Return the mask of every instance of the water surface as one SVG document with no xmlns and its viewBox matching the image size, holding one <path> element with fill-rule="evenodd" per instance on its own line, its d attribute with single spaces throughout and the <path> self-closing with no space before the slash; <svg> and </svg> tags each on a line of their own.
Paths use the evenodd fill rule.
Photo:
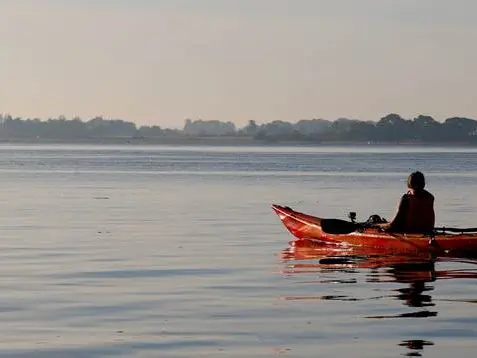
<svg viewBox="0 0 477 358">
<path fill-rule="evenodd" d="M 441 261 L 433 267 L 415 267 L 411 271 L 367 260 L 319 263 L 323 252 L 295 252 L 288 247 L 291 238 L 269 207 L 274 202 L 317 215 L 345 218 L 349 211 L 357 211 L 359 220 L 375 213 L 391 218 L 410 172 L 419 168 L 427 175 L 429 190 L 436 195 L 437 222 L 441 225 L 477 226 L 477 150 L 471 148 L 337 147 L 236 147 L 36 146 L 0 146 L 1 212 L 0 308 L 1 328 L 0 356 L 17 357 L 311 357 L 396 357 L 400 356 L 473 357 L 476 347 L 477 266 L 471 261 Z"/>
</svg>

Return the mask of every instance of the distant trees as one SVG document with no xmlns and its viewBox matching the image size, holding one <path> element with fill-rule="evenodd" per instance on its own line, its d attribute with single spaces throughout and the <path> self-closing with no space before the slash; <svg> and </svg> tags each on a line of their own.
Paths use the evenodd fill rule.
<svg viewBox="0 0 477 358">
<path fill-rule="evenodd" d="M 101 117 L 96 117 L 85 123 L 86 129 L 86 134 L 87 134 L 93 137 L 131 137 L 135 135 L 137 130 L 135 124 L 131 122 L 127 122 L 122 120 L 106 120 Z"/>
<path fill-rule="evenodd" d="M 37 118 L 25 119 L 8 115 L 0 115 L 0 140 L 50 139 L 69 140 L 116 138 L 138 139 L 151 138 L 160 141 L 161 138 L 200 137 L 246 137 L 260 141 L 276 142 L 281 141 L 317 142 L 321 143 L 338 142 L 406 143 L 414 142 L 421 143 L 470 143 L 477 144 L 477 121 L 471 118 L 451 117 L 440 123 L 429 115 L 420 115 L 413 119 L 404 119 L 399 114 L 391 113 L 381 118 L 377 122 L 343 118 L 332 121 L 321 119 L 303 119 L 295 123 L 277 120 L 259 125 L 251 119 L 242 129 L 237 129 L 234 123 L 228 122 L 186 119 L 183 129 L 169 129 L 154 125 L 137 127 L 135 123 L 117 119 L 108 119 L 97 117 L 84 121 L 77 117 L 69 120 L 62 116 L 44 121 Z"/>
<path fill-rule="evenodd" d="M 52 139 L 59 138 L 64 139 L 87 138 L 120 137 L 130 137 L 135 135 L 136 131 L 136 127 L 134 123 L 121 120 L 107 120 L 100 117 L 96 117 L 86 122 L 81 121 L 78 117 L 68 120 L 62 116 L 44 121 L 36 118 L 23 120 L 19 118 L 13 118 L 9 115 L 3 116 L 0 115 L 0 138 L 4 139 L 13 138 L 25 139 L 30 138 L 41 138 Z"/>
<path fill-rule="evenodd" d="M 250 120 L 248 123 L 248 125 L 243 128 L 243 129 L 239 131 L 239 135 L 249 136 L 253 137 L 256 136 L 259 130 L 259 127 L 254 120 Z"/>
<path fill-rule="evenodd" d="M 393 113 L 381 118 L 376 124 L 375 127 L 375 132 L 371 139 L 373 141 L 378 141 L 378 140 L 386 142 L 404 141 L 415 140 L 415 134 L 413 130 L 412 120 L 406 120 L 399 115 Z"/>
<path fill-rule="evenodd" d="M 159 126 L 143 126 L 138 129 L 137 128 L 136 134 L 135 136 L 140 138 L 149 137 L 159 137 L 166 136 L 166 131 L 165 131 Z"/>
<path fill-rule="evenodd" d="M 372 140 L 378 142 L 469 142 L 474 143 L 477 139 L 476 135 L 477 125 L 477 121 L 469 118 L 451 118 L 447 119 L 442 123 L 436 121 L 433 117 L 425 115 L 420 115 L 412 120 L 406 120 L 396 114 L 390 114 L 380 119 L 376 125 L 377 130 Z"/>
<path fill-rule="evenodd" d="M 236 128 L 234 123 L 230 122 L 222 122 L 215 120 L 210 121 L 206 121 L 202 120 L 194 121 L 187 119 L 184 126 L 183 130 L 183 134 L 190 136 L 219 136 L 236 135 Z"/>
</svg>

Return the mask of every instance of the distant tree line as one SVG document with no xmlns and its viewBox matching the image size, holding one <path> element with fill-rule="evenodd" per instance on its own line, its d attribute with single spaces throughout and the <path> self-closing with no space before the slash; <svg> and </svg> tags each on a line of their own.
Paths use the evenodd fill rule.
<svg viewBox="0 0 477 358">
<path fill-rule="evenodd" d="M 477 120 L 461 117 L 448 118 L 443 122 L 439 122 L 430 116 L 420 115 L 413 119 L 405 119 L 397 114 L 390 114 L 377 121 L 365 121 L 342 118 L 332 121 L 321 119 L 309 119 L 296 122 L 274 121 L 258 125 L 253 119 L 244 128 L 238 128 L 231 122 L 196 120 L 186 119 L 183 129 L 170 129 L 157 126 L 137 126 L 135 123 L 118 119 L 108 119 L 97 117 L 84 121 L 77 117 L 69 120 L 62 116 L 45 120 L 15 118 L 9 115 L 0 115 L 0 140 L 31 139 L 50 139 L 67 140 L 118 138 L 141 139 L 179 138 L 202 137 L 244 137 L 267 142 L 291 141 L 320 143 L 335 142 L 405 143 L 466 143 L 477 144 Z"/>
<path fill-rule="evenodd" d="M 180 136 L 182 131 L 167 129 L 163 129 L 158 126 L 142 126 L 138 128 L 135 123 L 118 119 L 106 119 L 102 117 L 97 117 L 84 121 L 77 117 L 69 120 L 62 116 L 55 118 L 51 118 L 47 120 L 13 117 L 9 115 L 0 115 L 0 139 L 4 140 L 13 139 L 62 139 L 64 140 L 116 138 L 156 137 L 173 136 Z"/>
<path fill-rule="evenodd" d="M 457 117 L 447 118 L 442 124 L 430 116 L 420 115 L 413 119 L 405 119 L 397 114 L 389 114 L 376 122 L 372 121 L 351 120 L 343 118 L 333 121 L 329 121 L 321 119 L 301 120 L 294 124 L 280 121 L 276 121 L 258 126 L 254 122 L 250 122 L 242 131 L 247 134 L 253 134 L 255 138 L 273 141 L 286 140 L 321 142 L 355 142 L 388 143 L 471 143 L 477 144 L 477 121 L 469 118 Z"/>
</svg>

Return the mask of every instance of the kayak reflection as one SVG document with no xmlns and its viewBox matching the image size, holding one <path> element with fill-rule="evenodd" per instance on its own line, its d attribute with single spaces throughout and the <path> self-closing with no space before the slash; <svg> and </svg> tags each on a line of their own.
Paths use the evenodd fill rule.
<svg viewBox="0 0 477 358">
<path fill-rule="evenodd" d="M 400 343 L 399 342 L 399 346 L 405 347 L 409 349 L 409 352 L 406 353 L 405 356 L 412 357 L 420 357 L 422 356 L 421 352 L 424 348 L 426 346 L 433 346 L 434 344 L 433 342 L 424 340 L 407 340 Z"/>
<path fill-rule="evenodd" d="M 282 274 L 293 276 L 318 274 L 319 279 L 315 281 L 307 281 L 307 283 L 357 283 L 351 275 L 341 275 L 360 272 L 365 274 L 365 282 L 370 283 L 401 283 L 407 286 L 390 290 L 391 294 L 373 297 L 367 297 L 366 300 L 373 299 L 392 298 L 402 301 L 404 305 L 419 310 L 393 315 L 380 315 L 369 316 L 365 318 L 376 319 L 403 318 L 408 317 L 424 318 L 437 316 L 437 312 L 431 308 L 435 306 L 431 293 L 434 289 L 432 283 L 438 280 L 463 278 L 468 279 L 477 279 L 477 258 L 471 257 L 435 257 L 430 254 L 419 253 L 402 255 L 397 254 L 393 255 L 383 254 L 382 249 L 378 249 L 355 247 L 343 247 L 332 245 L 318 245 L 314 243 L 307 245 L 303 239 L 297 242 L 292 242 L 290 246 L 282 252 L 282 259 L 286 264 Z M 310 299 L 344 301 L 365 300 L 344 295 L 335 294 L 333 295 L 305 296 L 286 296 L 286 300 Z M 471 269 L 460 268 L 461 265 L 452 265 L 452 269 L 439 270 L 435 267 L 446 262 L 469 264 L 473 265 Z M 338 279 L 330 278 L 330 274 Z M 471 299 L 465 302 L 473 302 Z"/>
</svg>

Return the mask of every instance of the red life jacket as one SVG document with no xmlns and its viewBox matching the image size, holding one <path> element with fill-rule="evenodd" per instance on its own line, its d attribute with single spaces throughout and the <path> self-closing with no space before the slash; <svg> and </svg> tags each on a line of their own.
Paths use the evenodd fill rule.
<svg viewBox="0 0 477 358">
<path fill-rule="evenodd" d="M 434 200 L 434 196 L 425 190 L 421 192 L 417 193 L 408 192 L 407 196 L 408 206 L 404 222 L 405 232 L 429 232 L 433 230 L 435 223 Z"/>
</svg>

